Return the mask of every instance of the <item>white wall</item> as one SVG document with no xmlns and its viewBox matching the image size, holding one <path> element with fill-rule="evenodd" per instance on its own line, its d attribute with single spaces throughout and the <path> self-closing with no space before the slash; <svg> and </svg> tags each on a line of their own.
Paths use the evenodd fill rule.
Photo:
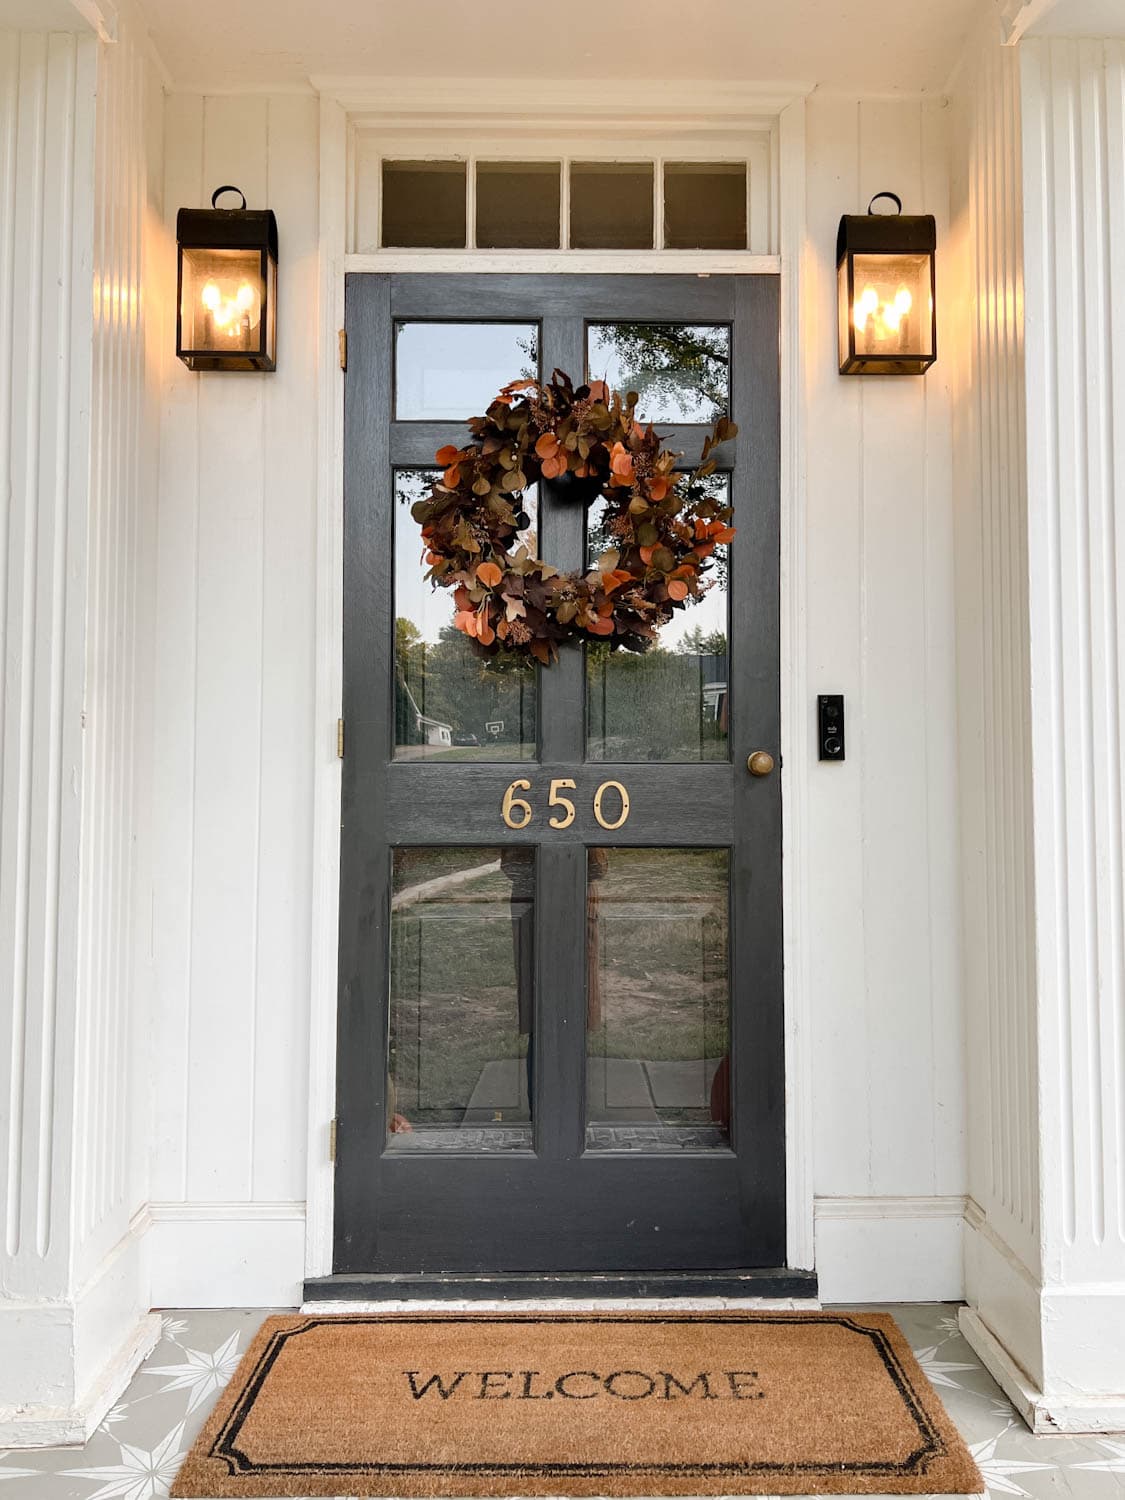
<svg viewBox="0 0 1125 1500">
<path fill-rule="evenodd" d="M 317 286 L 318 106 L 313 96 L 204 97 L 172 94 L 167 99 L 164 204 L 169 241 L 179 207 L 208 206 L 213 188 L 235 182 L 253 207 L 271 206 L 278 218 L 280 282 L 278 371 L 266 378 L 191 374 L 174 356 L 173 309 L 164 327 L 157 581 L 160 613 L 156 643 L 153 929 L 156 967 L 152 1163 L 154 1297 L 159 1304 L 293 1301 L 303 1267 L 310 915 L 317 412 Z"/>
<path fill-rule="evenodd" d="M 954 364 L 950 342 L 948 111 L 943 102 L 861 100 L 815 94 L 807 102 L 805 341 L 808 541 L 808 691 L 846 693 L 848 758 L 844 765 L 812 763 L 808 823 L 810 977 L 813 1035 L 817 1257 L 824 1300 L 959 1295 L 964 1166 L 963 1029 L 959 949 L 950 386 Z M 836 372 L 835 238 L 840 214 L 864 212 L 871 197 L 885 188 L 899 193 L 906 213 L 933 213 L 937 219 L 938 361 L 923 379 L 842 380 Z"/>
<path fill-rule="evenodd" d="M 2 1079 L 4 1237 L 0 1245 L 0 1442 L 76 1441 L 91 1429 L 154 1335 L 141 1240 L 146 1187 L 142 1141 L 149 1113 L 139 1088 L 145 988 L 135 960 L 148 884 L 138 800 L 145 762 L 144 705 L 150 701 L 151 547 L 156 429 L 146 368 L 146 261 L 150 260 L 155 163 L 161 155 L 159 81 L 125 4 L 116 44 L 101 44 L 91 33 L 0 32 L 0 639 L 0 912 Z"/>
<path fill-rule="evenodd" d="M 264 380 L 192 375 L 168 360 L 164 378 L 160 496 L 155 922 L 157 965 L 154 1293 L 159 1301 L 274 1300 L 295 1296 L 301 1269 L 311 892 L 316 366 L 317 109 L 312 98 L 170 95 L 167 108 L 166 219 L 231 180 L 279 215 L 282 289 L 280 371 Z M 952 503 L 948 356 L 921 381 L 842 381 L 835 372 L 835 234 L 840 213 L 862 211 L 873 192 L 894 187 L 910 210 L 935 212 L 943 246 L 947 227 L 946 117 L 943 105 L 813 98 L 809 102 L 805 316 L 810 690 L 848 694 L 850 750 L 845 766 L 813 766 L 808 807 L 818 1261 L 826 1297 L 957 1295 L 964 1170 L 952 612 Z"/>
</svg>

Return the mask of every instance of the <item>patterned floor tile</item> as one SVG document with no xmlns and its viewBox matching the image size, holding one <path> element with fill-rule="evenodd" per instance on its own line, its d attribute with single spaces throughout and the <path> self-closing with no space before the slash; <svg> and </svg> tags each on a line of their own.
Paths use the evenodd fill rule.
<svg viewBox="0 0 1125 1500">
<path fill-rule="evenodd" d="M 0 1500 L 161 1500 L 219 1391 L 229 1379 L 266 1310 L 171 1311 L 164 1316 L 161 1339 L 120 1400 L 85 1447 L 0 1453 Z M 1125 1500 L 1125 1437 L 1033 1437 L 960 1335 L 954 1304 L 890 1306 L 925 1371 L 971 1448 L 985 1478 L 990 1499 L 1014 1496 L 1029 1500 Z"/>
</svg>

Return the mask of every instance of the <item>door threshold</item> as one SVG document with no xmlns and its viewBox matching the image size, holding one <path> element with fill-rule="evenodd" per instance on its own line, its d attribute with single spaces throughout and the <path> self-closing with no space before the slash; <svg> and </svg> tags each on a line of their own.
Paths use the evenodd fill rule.
<svg viewBox="0 0 1125 1500">
<path fill-rule="evenodd" d="M 639 1308 L 656 1309 L 659 1304 L 683 1308 L 686 1299 L 704 1305 L 819 1307 L 816 1272 L 780 1268 L 711 1272 L 526 1273 L 468 1274 L 459 1273 L 391 1274 L 343 1273 L 305 1280 L 303 1309 L 307 1311 L 330 1311 L 389 1310 L 391 1305 L 419 1309 L 423 1303 L 440 1308 L 463 1303 L 479 1307 L 485 1303 L 517 1310 L 515 1304 L 529 1304 L 532 1309 L 555 1303 L 635 1304 Z"/>
</svg>

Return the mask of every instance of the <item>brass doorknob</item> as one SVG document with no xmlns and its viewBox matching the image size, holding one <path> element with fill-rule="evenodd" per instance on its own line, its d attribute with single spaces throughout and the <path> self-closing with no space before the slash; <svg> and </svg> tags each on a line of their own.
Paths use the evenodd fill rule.
<svg viewBox="0 0 1125 1500">
<path fill-rule="evenodd" d="M 756 750 L 750 754 L 747 760 L 747 767 L 750 773 L 757 777 L 765 777 L 772 773 L 775 765 L 774 757 L 768 752 L 764 750 Z"/>
</svg>

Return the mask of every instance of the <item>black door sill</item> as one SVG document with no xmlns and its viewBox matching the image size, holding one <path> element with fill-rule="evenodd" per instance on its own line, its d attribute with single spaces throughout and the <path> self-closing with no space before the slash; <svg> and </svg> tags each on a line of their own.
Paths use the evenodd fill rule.
<svg viewBox="0 0 1125 1500">
<path fill-rule="evenodd" d="M 304 1281 L 304 1302 L 370 1302 L 397 1300 L 503 1300 L 557 1298 L 664 1298 L 668 1297 L 775 1298 L 816 1299 L 818 1290 L 815 1272 L 780 1268 L 716 1272 L 504 1273 L 488 1274 L 438 1273 L 426 1274 L 335 1274 Z"/>
</svg>

